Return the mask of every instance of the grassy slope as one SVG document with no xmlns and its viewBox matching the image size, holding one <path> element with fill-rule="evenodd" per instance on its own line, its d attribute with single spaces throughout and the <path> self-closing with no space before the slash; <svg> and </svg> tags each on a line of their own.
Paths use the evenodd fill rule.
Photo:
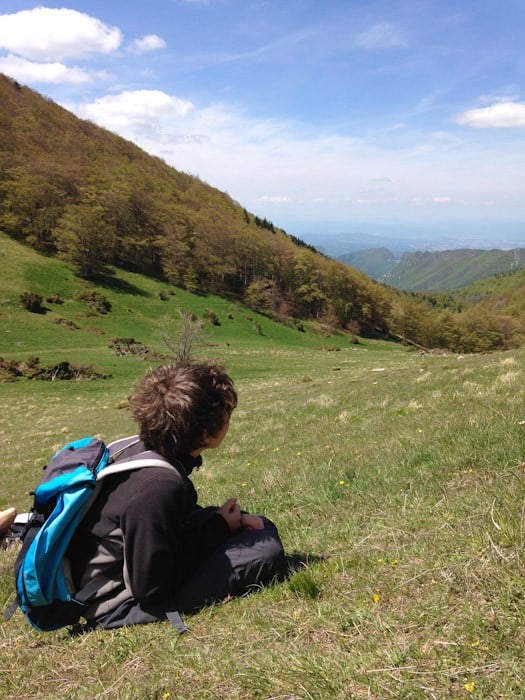
<svg viewBox="0 0 525 700">
<path fill-rule="evenodd" d="M 310 565 L 286 582 L 254 596 L 209 609 L 188 619 L 192 633 L 178 638 L 167 624 L 70 637 L 66 631 L 46 634 L 33 631 L 19 614 L 0 628 L 0 688 L 3 698 L 199 698 L 276 698 L 289 699 L 523 697 L 524 598 L 524 416 L 523 350 L 485 356 L 422 357 L 386 343 L 367 342 L 331 353 L 319 349 L 319 337 L 266 326 L 263 337 L 247 330 L 234 306 L 234 325 L 213 328 L 213 353 L 225 359 L 239 388 L 241 401 L 224 448 L 207 456 L 206 465 L 195 478 L 203 503 L 218 502 L 236 494 L 244 507 L 269 514 L 279 525 L 287 551 L 310 555 Z M 2 303 L 2 346 L 1 355 L 32 352 L 32 343 L 50 358 L 62 342 L 66 356 L 76 355 L 114 370 L 114 379 L 105 382 L 69 383 L 19 382 L 0 386 L 3 407 L 0 422 L 3 452 L 0 504 L 26 508 L 41 465 L 52 449 L 70 438 L 96 431 L 110 438 L 133 429 L 122 404 L 131 382 L 144 371 L 145 363 L 133 358 L 113 358 L 104 346 L 120 317 L 140 340 L 154 338 L 154 320 L 180 298 L 163 303 L 154 298 L 158 283 L 126 275 L 126 279 L 153 296 L 140 295 L 136 308 L 127 294 L 114 295 L 115 311 L 95 323 L 109 325 L 105 336 L 47 328 L 49 315 L 40 318 L 32 340 L 11 303 Z M 12 598 L 11 566 L 14 552 L 6 552 L 0 561 L 0 600 L 5 606 Z M 9 283 L 25 286 L 28 267 L 19 257 L 20 271 Z M 64 297 L 78 283 L 64 275 Z M 215 299 L 221 321 L 230 304 Z M 57 282 L 64 271 L 46 274 Z M 82 312 L 68 301 L 68 312 Z"/>
<path fill-rule="evenodd" d="M 74 301 L 74 296 L 85 288 L 85 284 L 57 259 L 46 257 L 0 234 L 0 263 L 4 269 L 0 283 L 0 355 L 10 359 L 23 359 L 29 354 L 37 354 L 45 362 L 63 359 L 92 362 L 105 369 L 117 371 L 123 360 L 112 357 L 107 347 L 109 340 L 116 337 L 133 337 L 160 352 L 166 352 L 158 333 L 170 319 L 179 320 L 181 309 L 190 310 L 201 319 L 206 309 L 215 310 L 220 322 L 219 326 L 205 325 L 202 341 L 210 347 L 209 353 L 214 354 L 229 348 L 234 351 L 263 346 L 275 342 L 286 346 L 317 347 L 323 344 L 338 346 L 348 346 L 349 337 L 341 334 L 324 341 L 318 334 L 311 331 L 304 333 L 283 326 L 232 301 L 211 295 L 195 295 L 173 287 L 156 279 L 118 270 L 104 280 L 104 286 L 92 287 L 107 297 L 112 305 L 112 311 L 105 315 L 92 312 L 86 304 Z M 26 291 L 38 293 L 45 298 L 57 291 L 64 303 L 59 305 L 44 303 L 47 314 L 33 314 L 24 310 L 19 303 L 20 294 Z M 74 321 L 81 329 L 73 331 L 55 323 L 60 318 Z M 159 291 L 169 290 L 174 294 L 166 301 L 160 301 Z M 260 335 L 254 329 L 255 323 L 261 327 Z"/>
</svg>

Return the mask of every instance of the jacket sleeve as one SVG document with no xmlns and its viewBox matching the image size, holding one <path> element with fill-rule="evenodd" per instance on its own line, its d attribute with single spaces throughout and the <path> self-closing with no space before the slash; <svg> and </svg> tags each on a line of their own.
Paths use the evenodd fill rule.
<svg viewBox="0 0 525 700">
<path fill-rule="evenodd" d="M 185 558 L 191 568 L 195 568 L 202 560 L 209 556 L 216 547 L 230 536 L 230 532 L 229 527 L 225 519 L 217 512 L 218 507 L 213 506 L 209 507 L 195 509 L 183 526 L 183 546 L 185 554 Z"/>
</svg>

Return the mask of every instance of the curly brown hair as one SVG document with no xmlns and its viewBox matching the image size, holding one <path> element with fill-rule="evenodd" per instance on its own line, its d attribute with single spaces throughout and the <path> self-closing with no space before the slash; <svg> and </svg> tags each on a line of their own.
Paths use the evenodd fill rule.
<svg viewBox="0 0 525 700">
<path fill-rule="evenodd" d="M 168 458 L 178 455 L 186 455 L 204 446 L 204 435 L 214 436 L 219 433 L 237 405 L 237 396 L 232 380 L 219 364 L 198 363 L 185 360 L 149 370 L 137 384 L 130 398 L 130 408 L 135 421 L 139 424 L 140 437 L 147 448 L 159 452 Z"/>
</svg>

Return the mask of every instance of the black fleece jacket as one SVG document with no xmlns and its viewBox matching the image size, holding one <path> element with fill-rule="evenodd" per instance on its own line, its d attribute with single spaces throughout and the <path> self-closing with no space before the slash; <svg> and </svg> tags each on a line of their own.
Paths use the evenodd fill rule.
<svg viewBox="0 0 525 700">
<path fill-rule="evenodd" d="M 150 467 L 106 477 L 101 494 L 80 525 L 70 549 L 70 556 L 74 580 L 77 586 L 82 587 L 94 576 L 102 574 L 110 580 L 90 602 L 86 617 L 96 619 L 122 604 L 138 602 L 144 609 L 171 610 L 173 596 L 180 585 L 213 550 L 230 535 L 227 523 L 213 508 L 202 509 L 197 503 L 197 494 L 189 476 L 193 468 L 201 464 L 201 458 L 181 457 L 173 471 L 160 467 Z"/>
</svg>

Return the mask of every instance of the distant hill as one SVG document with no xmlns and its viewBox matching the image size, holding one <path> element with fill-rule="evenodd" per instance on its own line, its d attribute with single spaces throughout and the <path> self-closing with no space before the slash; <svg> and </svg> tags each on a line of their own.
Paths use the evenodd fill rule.
<svg viewBox="0 0 525 700">
<path fill-rule="evenodd" d="M 373 278 L 380 281 L 396 266 L 398 261 L 393 253 L 385 247 L 368 249 L 356 251 L 352 253 L 348 253 L 337 258 L 344 263 L 364 272 Z"/>
<path fill-rule="evenodd" d="M 365 272 L 375 279 L 391 286 L 408 291 L 448 291 L 463 287 L 475 281 L 498 274 L 515 270 L 525 267 L 525 248 L 509 250 L 483 250 L 465 249 L 425 252 L 406 252 L 398 259 L 384 247 L 348 254 L 339 258 L 341 261 Z"/>
</svg>

